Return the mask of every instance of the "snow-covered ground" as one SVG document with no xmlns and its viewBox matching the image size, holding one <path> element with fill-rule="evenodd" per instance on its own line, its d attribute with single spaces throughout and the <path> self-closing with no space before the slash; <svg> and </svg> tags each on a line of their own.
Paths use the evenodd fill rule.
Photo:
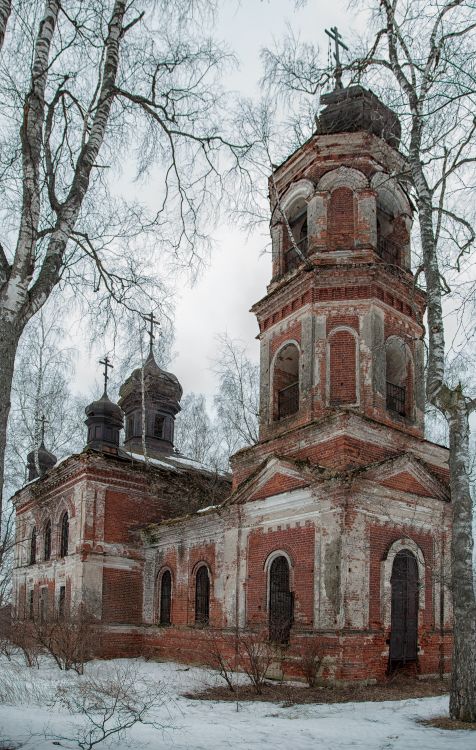
<svg viewBox="0 0 476 750">
<path fill-rule="evenodd" d="M 447 697 L 416 699 L 395 702 L 281 706 L 276 704 L 259 702 L 241 703 L 197 701 L 182 697 L 181 693 L 214 683 L 214 676 L 205 670 L 172 663 L 157 663 L 132 660 L 117 660 L 112 662 L 94 662 L 86 667 L 86 675 L 99 677 L 114 670 L 133 670 L 135 682 L 146 680 L 149 687 L 161 683 L 164 699 L 152 712 L 153 720 L 168 727 L 162 730 L 136 724 L 123 738 L 114 738 L 101 744 L 99 748 L 147 750 L 259 750 L 278 747 L 282 750 L 409 750 L 468 750 L 476 747 L 475 732 L 456 731 L 450 732 L 420 725 L 417 720 L 447 713 Z M 79 747 L 74 739 L 82 724 L 81 716 L 70 711 L 58 700 L 68 687 L 81 684 L 84 679 L 72 673 L 62 673 L 49 662 L 43 661 L 40 669 L 27 669 L 18 657 L 12 664 L 2 657 L 0 661 L 0 694 L 4 701 L 0 707 L 0 748 L 16 746 L 28 750 L 50 750 Z"/>
</svg>

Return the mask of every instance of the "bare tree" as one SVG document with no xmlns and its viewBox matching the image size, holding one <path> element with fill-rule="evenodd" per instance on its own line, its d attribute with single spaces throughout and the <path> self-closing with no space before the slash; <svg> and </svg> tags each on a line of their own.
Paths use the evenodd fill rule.
<svg viewBox="0 0 476 750">
<path fill-rule="evenodd" d="M 343 67 L 355 81 L 365 78 L 401 116 L 404 136 L 401 148 L 407 156 L 408 173 L 397 177 L 409 179 L 418 213 L 418 242 L 421 248 L 421 271 L 425 277 L 427 294 L 428 338 L 427 399 L 447 420 L 449 430 L 450 476 L 453 516 L 452 561 L 452 588 L 454 615 L 454 646 L 450 714 L 453 719 L 476 721 L 476 605 L 473 572 L 472 503 L 470 489 L 469 418 L 476 407 L 474 391 L 466 389 L 455 371 L 447 368 L 444 323 L 443 296 L 454 291 L 461 273 L 465 274 L 466 301 L 475 295 L 470 273 L 470 252 L 474 245 L 474 201 L 470 197 L 474 186 L 476 127 L 474 116 L 476 100 L 476 64 L 474 3 L 463 0 L 382 0 L 372 6 L 373 39 L 358 56 Z M 289 36 L 283 45 L 265 53 L 266 79 L 288 95 L 316 95 L 329 78 L 329 73 L 319 68 L 317 50 L 306 49 L 303 55 Z"/>
<path fill-rule="evenodd" d="M 250 632 L 240 634 L 238 639 L 239 659 L 240 666 L 250 681 L 257 695 L 262 695 L 267 673 L 273 661 L 276 657 L 276 650 L 274 646 L 268 639 L 266 631 L 262 632 L 258 631 L 256 632 L 248 631 Z"/>
<path fill-rule="evenodd" d="M 214 468 L 221 467 L 224 462 L 226 467 L 228 456 L 223 455 L 216 427 L 208 413 L 206 400 L 203 394 L 192 393 L 186 395 L 181 402 L 181 411 L 176 419 L 175 442 L 178 449 L 186 456 Z"/>
<path fill-rule="evenodd" d="M 209 25 L 213 3 L 206 0 L 131 0 L 109 0 L 99 3 L 94 0 L 16 0 L 0 2 L 0 90 L 3 103 L 0 160 L 2 234 L 0 246 L 0 488 L 3 484 L 5 446 L 15 354 L 26 323 L 38 312 L 58 284 L 72 284 L 77 298 L 93 293 L 95 318 L 108 317 L 113 301 L 147 311 L 154 279 L 149 263 L 153 247 L 169 253 L 168 265 L 197 268 L 207 244 L 207 233 L 200 228 L 227 188 L 228 180 L 247 148 L 234 144 L 227 134 L 226 100 L 217 80 L 220 69 L 231 59 L 229 53 L 206 38 L 199 38 L 204 19 Z M 117 170 L 136 146 L 139 176 L 145 176 L 154 164 L 160 164 L 163 176 L 152 208 L 121 199 L 117 184 Z M 115 180 L 108 172 L 116 165 Z"/>
<path fill-rule="evenodd" d="M 218 391 L 215 397 L 215 405 L 225 444 L 228 450 L 228 455 L 242 447 L 255 444 L 258 440 L 259 400 L 259 366 L 251 361 L 247 355 L 246 350 L 240 341 L 232 339 L 225 334 L 218 336 L 219 349 L 214 365 L 214 371 L 218 377 L 219 385 Z"/>
<path fill-rule="evenodd" d="M 9 420 L 9 442 L 7 450 L 7 463 L 5 473 L 5 487 L 9 494 L 19 488 L 26 479 L 26 458 L 29 451 L 35 451 L 37 460 L 37 452 L 43 437 L 48 448 L 60 458 L 64 455 L 81 449 L 84 444 L 84 403 L 71 393 L 71 385 L 75 372 L 75 351 L 65 344 L 66 333 L 60 321 L 64 310 L 54 299 L 55 304 L 46 306 L 28 323 L 17 353 L 16 369 L 12 387 L 12 403 Z"/>
<path fill-rule="evenodd" d="M 101 665 L 89 670 L 79 683 L 59 687 L 57 693 L 57 702 L 66 708 L 74 716 L 79 716 L 79 727 L 76 721 L 72 727 L 72 736 L 51 735 L 51 739 L 73 741 L 82 750 L 90 750 L 113 736 L 117 742 L 124 738 L 129 730 L 137 724 L 147 725 L 162 731 L 167 727 L 153 719 L 153 712 L 169 701 L 163 684 L 142 678 L 137 669 L 128 664 L 109 667 Z"/>
</svg>

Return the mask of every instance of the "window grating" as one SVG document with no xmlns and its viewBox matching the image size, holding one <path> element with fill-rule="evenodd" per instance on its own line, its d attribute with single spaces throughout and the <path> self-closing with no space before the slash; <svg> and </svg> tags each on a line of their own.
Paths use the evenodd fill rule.
<svg viewBox="0 0 476 750">
<path fill-rule="evenodd" d="M 387 409 L 397 413 L 401 416 L 405 416 L 406 414 L 405 404 L 406 400 L 406 388 L 403 386 L 399 386 L 387 381 L 386 386 L 386 403 Z"/>
<path fill-rule="evenodd" d="M 160 589 L 160 606 L 159 621 L 160 625 L 171 625 L 171 572 L 167 570 L 162 574 Z"/>
<path fill-rule="evenodd" d="M 46 561 L 50 559 L 51 555 L 51 522 L 52 521 L 48 520 L 45 526 L 44 535 L 44 560 Z"/>
<path fill-rule="evenodd" d="M 284 418 L 298 412 L 299 408 L 299 383 L 297 382 L 282 389 L 278 392 L 278 419 Z"/>
<path fill-rule="evenodd" d="M 64 557 L 68 555 L 69 533 L 69 521 L 68 514 L 66 511 L 61 518 L 61 525 L 60 548 L 60 557 Z"/>
<path fill-rule="evenodd" d="M 195 624 L 205 625 L 209 623 L 209 606 L 210 584 L 207 567 L 204 565 L 198 569 L 196 576 L 195 605 Z"/>
<path fill-rule="evenodd" d="M 289 568 L 287 559 L 283 556 L 279 556 L 273 560 L 270 569 L 269 592 L 269 624 L 270 640 L 274 642 L 283 644 L 288 643 L 293 619 L 293 611 L 294 605 L 292 592 L 290 591 Z"/>
<path fill-rule="evenodd" d="M 37 536 L 36 527 L 33 527 L 32 534 L 31 533 L 30 552 L 30 561 L 29 561 L 32 565 L 36 563 L 36 556 Z"/>
</svg>

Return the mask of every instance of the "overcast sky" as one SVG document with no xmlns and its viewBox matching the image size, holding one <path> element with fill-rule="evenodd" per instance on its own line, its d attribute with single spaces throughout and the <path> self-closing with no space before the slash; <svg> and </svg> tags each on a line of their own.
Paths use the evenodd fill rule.
<svg viewBox="0 0 476 750">
<path fill-rule="evenodd" d="M 226 331 L 231 337 L 241 339 L 247 346 L 250 357 L 258 361 L 257 322 L 249 310 L 251 305 L 266 294 L 266 285 L 270 278 L 271 262 L 270 255 L 262 253 L 266 240 L 266 227 L 249 236 L 224 221 L 214 234 L 215 247 L 209 266 L 192 288 L 183 283 L 178 291 L 176 306 L 176 340 L 174 350 L 177 354 L 169 368 L 179 378 L 185 393 L 192 391 L 204 393 L 212 398 L 216 386 L 211 367 L 216 349 L 215 336 Z M 358 19 L 349 11 L 345 2 L 336 0 L 332 3 L 321 0 L 310 1 L 305 7 L 295 8 L 294 0 L 222 0 L 216 28 L 215 37 L 224 41 L 233 49 L 239 60 L 239 69 L 230 74 L 224 85 L 247 97 L 259 96 L 259 80 L 262 74 L 260 51 L 282 37 L 288 23 L 303 40 L 313 41 L 321 47 L 323 63 L 327 60 L 328 41 L 324 29 L 336 24 L 350 46 L 353 27 L 358 26 Z M 78 363 L 78 383 L 82 392 L 86 393 L 96 389 L 99 378 L 97 359 L 99 352 L 82 354 Z"/>
</svg>

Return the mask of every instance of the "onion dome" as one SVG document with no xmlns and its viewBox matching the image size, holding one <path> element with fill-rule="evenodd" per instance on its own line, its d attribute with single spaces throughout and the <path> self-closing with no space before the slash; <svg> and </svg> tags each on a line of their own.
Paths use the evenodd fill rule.
<svg viewBox="0 0 476 750">
<path fill-rule="evenodd" d="M 35 459 L 35 450 L 30 452 L 27 457 L 28 479 L 30 481 L 44 475 L 44 474 L 56 464 L 57 458 L 53 453 L 47 450 L 44 444 L 43 438 L 37 452 L 38 460 L 39 474 L 38 471 Z"/>
<path fill-rule="evenodd" d="M 119 446 L 120 431 L 123 426 L 123 413 L 120 407 L 110 400 L 105 389 L 100 399 L 93 402 L 85 408 L 86 418 L 85 423 L 88 427 L 87 448 L 91 448 L 105 452 L 116 453 Z"/>
<path fill-rule="evenodd" d="M 367 131 L 381 138 L 394 148 L 398 150 L 401 134 L 401 127 L 397 115 L 378 99 L 373 92 L 359 85 L 346 88 L 338 88 L 330 93 L 321 96 L 321 102 L 325 106 L 317 121 L 317 134 L 330 134 L 348 132 Z"/>
<path fill-rule="evenodd" d="M 124 447 L 132 452 L 143 453 L 142 427 L 143 423 L 143 405 L 145 414 L 145 441 L 147 450 L 150 454 L 168 452 L 173 451 L 174 427 L 175 416 L 180 410 L 179 402 L 182 395 L 182 388 L 176 376 L 161 369 L 156 362 L 151 349 L 143 368 L 136 368 L 121 387 L 119 403 L 125 414 L 126 433 Z M 144 389 L 144 400 L 141 396 Z"/>
</svg>

